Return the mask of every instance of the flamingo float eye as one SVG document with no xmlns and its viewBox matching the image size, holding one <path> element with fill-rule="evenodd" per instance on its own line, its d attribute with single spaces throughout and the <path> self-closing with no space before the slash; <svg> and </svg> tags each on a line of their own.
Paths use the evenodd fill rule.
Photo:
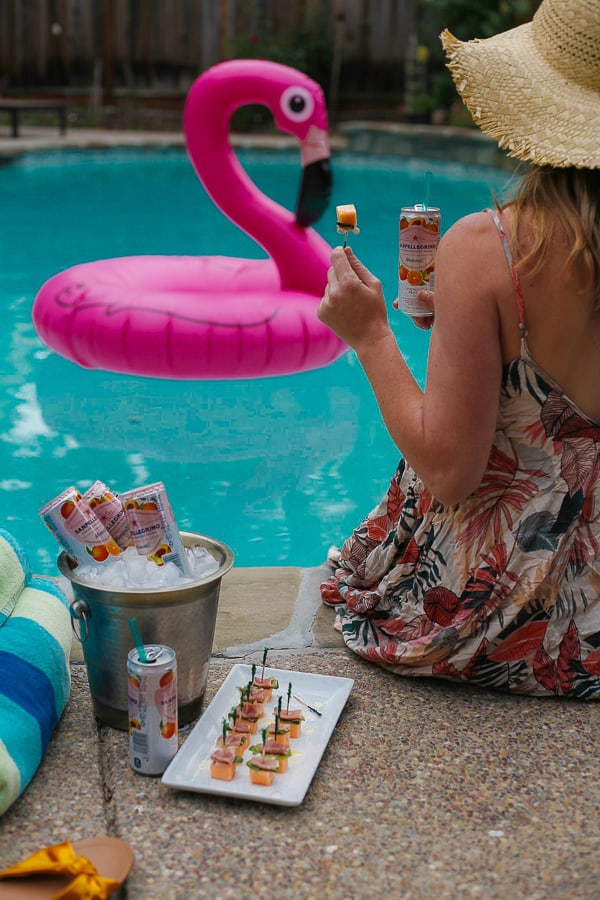
<svg viewBox="0 0 600 900">
<path fill-rule="evenodd" d="M 314 110 L 314 99 L 312 94 L 306 88 L 299 86 L 291 86 L 284 91 L 280 100 L 281 110 L 292 120 L 298 122 L 303 122 L 310 118 Z"/>
</svg>

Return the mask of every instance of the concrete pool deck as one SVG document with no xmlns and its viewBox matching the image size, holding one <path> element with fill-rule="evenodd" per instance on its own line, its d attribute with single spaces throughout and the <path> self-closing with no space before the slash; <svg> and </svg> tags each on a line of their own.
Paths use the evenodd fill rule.
<svg viewBox="0 0 600 900">
<path fill-rule="evenodd" d="M 598 705 L 513 697 L 435 680 L 399 678 L 347 652 L 333 626 L 334 610 L 321 606 L 318 588 L 327 570 L 287 568 L 233 569 L 223 580 L 205 704 L 210 700 L 235 662 L 261 662 L 263 647 L 270 646 L 269 661 L 276 668 L 353 678 L 353 688 L 302 804 L 290 807 L 173 790 L 156 778 L 138 775 L 128 765 L 128 736 L 99 723 L 93 715 L 85 668 L 77 643 L 72 656 L 72 696 L 39 770 L 26 792 L 0 820 L 0 869 L 45 845 L 106 834 L 130 841 L 137 859 L 122 895 L 130 900 L 257 897 L 348 898 L 378 897 L 401 898 L 598 898 L 600 785 L 597 775 L 596 751 L 600 711 Z"/>
<path fill-rule="evenodd" d="M 353 678 L 354 686 L 301 806 L 287 807 L 171 790 L 158 779 L 136 775 L 128 764 L 128 736 L 99 723 L 94 717 L 80 646 L 74 641 L 72 657 L 72 695 L 38 772 L 25 793 L 0 820 L 0 869 L 46 845 L 106 834 L 130 841 L 137 859 L 121 896 L 130 900 L 181 900 L 233 898 L 388 898 L 410 900 L 437 898 L 504 898 L 597 900 L 600 895 L 600 789 L 596 759 L 600 705 L 513 697 L 430 679 L 405 679 L 390 674 L 348 652 L 333 626 L 334 612 L 320 604 L 319 585 L 327 573 L 324 567 L 233 568 L 223 579 L 205 705 L 209 703 L 235 662 L 260 662 L 264 646 L 269 646 L 269 663 L 276 668 Z M 63 139 L 52 129 L 25 128 L 21 139 L 0 138 L 0 149 L 50 149 L 54 146 L 114 146 L 183 142 L 181 136 L 69 132 Z"/>
</svg>

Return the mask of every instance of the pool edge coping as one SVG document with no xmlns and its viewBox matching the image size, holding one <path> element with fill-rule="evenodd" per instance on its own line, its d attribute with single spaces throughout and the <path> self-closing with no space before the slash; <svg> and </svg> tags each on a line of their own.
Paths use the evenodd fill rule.
<svg viewBox="0 0 600 900">
<path fill-rule="evenodd" d="M 474 164 L 511 171 L 519 164 L 500 150 L 493 139 L 477 130 L 461 127 L 353 120 L 342 123 L 328 136 L 332 153 L 340 152 L 409 158 L 413 157 L 455 161 L 469 165 Z M 28 127 L 19 138 L 0 137 L 0 164 L 6 164 L 26 154 L 59 150 L 91 150 L 137 148 L 186 148 L 184 132 L 158 132 L 73 128 L 65 135 L 54 134 L 51 128 Z M 283 134 L 248 134 L 232 132 L 229 137 L 235 149 L 258 149 L 281 150 L 298 149 L 297 139 Z"/>
</svg>

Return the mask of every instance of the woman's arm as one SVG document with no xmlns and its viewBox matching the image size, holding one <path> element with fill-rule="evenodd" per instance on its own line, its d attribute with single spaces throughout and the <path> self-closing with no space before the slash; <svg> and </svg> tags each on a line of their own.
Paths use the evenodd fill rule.
<svg viewBox="0 0 600 900">
<path fill-rule="evenodd" d="M 395 444 L 437 499 L 449 505 L 465 499 L 479 484 L 488 460 L 497 418 L 502 368 L 496 284 L 503 284 L 507 274 L 500 266 L 505 265 L 492 222 L 486 214 L 476 214 L 458 222 L 441 240 L 436 260 L 435 324 L 432 330 L 425 391 L 418 386 L 399 349 L 389 323 L 380 281 L 359 262 L 351 250 L 334 249 L 326 292 L 318 316 L 354 349 L 374 391 L 384 422 Z"/>
</svg>

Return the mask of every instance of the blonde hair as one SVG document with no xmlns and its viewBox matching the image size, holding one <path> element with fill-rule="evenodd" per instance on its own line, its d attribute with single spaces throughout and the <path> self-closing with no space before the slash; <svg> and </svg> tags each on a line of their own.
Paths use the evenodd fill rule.
<svg viewBox="0 0 600 900">
<path fill-rule="evenodd" d="M 522 178 L 516 195 L 501 207 L 511 206 L 515 213 L 516 222 L 524 211 L 532 213 L 532 228 L 528 232 L 526 246 L 515 237 L 517 266 L 528 265 L 532 274 L 540 270 L 550 249 L 552 238 L 557 228 L 562 230 L 571 249 L 564 265 L 571 267 L 578 266 L 583 275 L 584 283 L 593 287 L 594 309 L 600 309 L 600 169 L 558 168 L 544 166 L 530 168 Z"/>
</svg>

